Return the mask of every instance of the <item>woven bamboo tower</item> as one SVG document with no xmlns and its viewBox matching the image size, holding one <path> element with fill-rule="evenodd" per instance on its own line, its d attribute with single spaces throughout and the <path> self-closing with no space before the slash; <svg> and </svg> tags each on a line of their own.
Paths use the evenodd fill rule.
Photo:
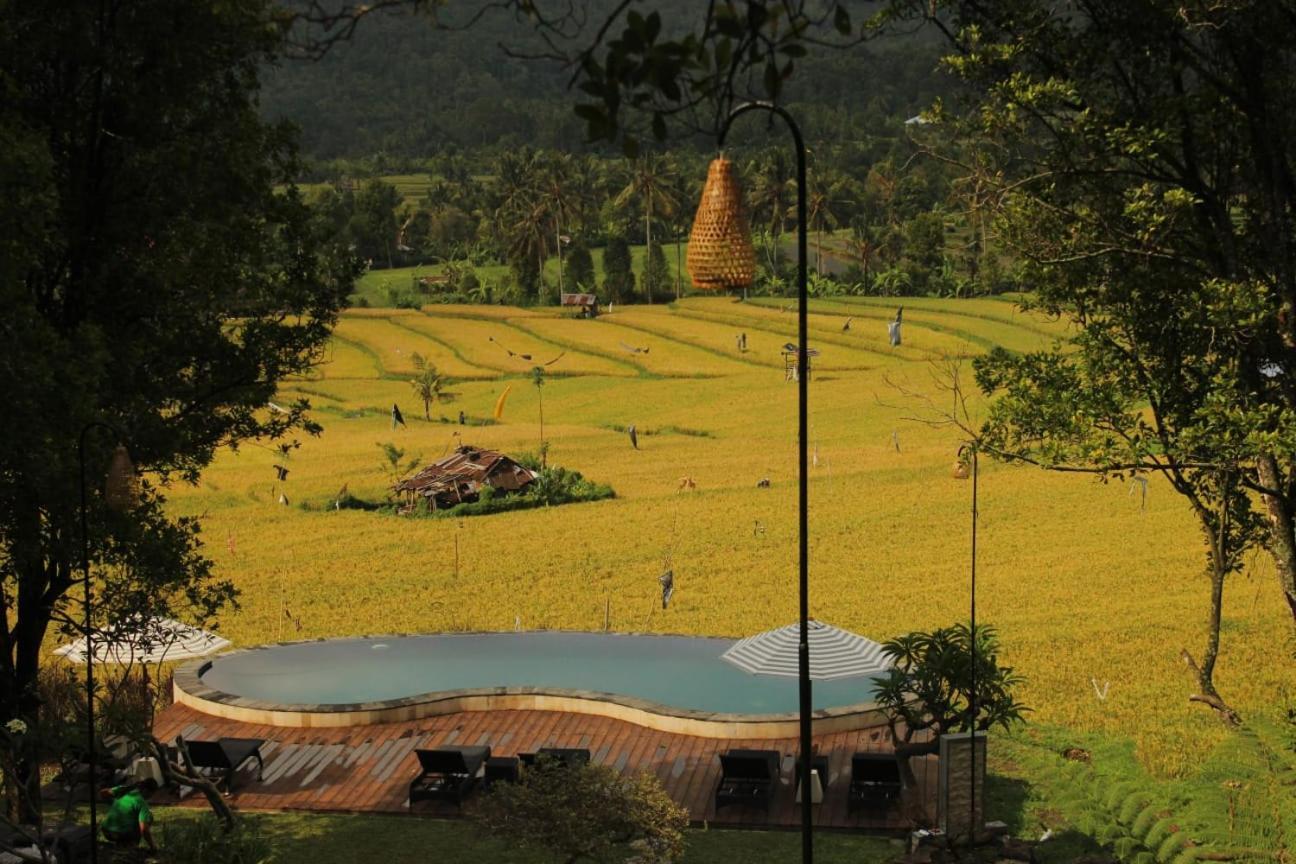
<svg viewBox="0 0 1296 864">
<path fill-rule="evenodd" d="M 686 262 L 692 283 L 698 290 L 715 291 L 744 288 L 751 285 L 755 277 L 755 253 L 751 241 L 750 227 L 742 202 L 742 195 L 731 161 L 719 156 L 711 162 L 699 206 L 691 230 Z"/>
<path fill-rule="evenodd" d="M 121 513 L 128 512 L 139 504 L 139 485 L 136 471 L 125 446 L 118 444 L 113 453 L 105 485 L 105 497 L 108 507 L 115 512 Z"/>
</svg>

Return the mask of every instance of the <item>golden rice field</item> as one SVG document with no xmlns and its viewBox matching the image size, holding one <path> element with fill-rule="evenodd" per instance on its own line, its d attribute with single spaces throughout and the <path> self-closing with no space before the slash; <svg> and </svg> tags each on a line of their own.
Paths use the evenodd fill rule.
<svg viewBox="0 0 1296 864">
<path fill-rule="evenodd" d="M 621 308 L 597 321 L 571 320 L 554 311 L 461 306 L 347 312 L 326 361 L 283 393 L 309 396 L 326 431 L 292 454 L 287 482 L 276 483 L 271 450 L 254 446 L 220 456 L 197 488 L 173 490 L 174 511 L 204 515 L 205 537 L 217 571 L 242 588 L 242 607 L 222 618 L 222 631 L 239 645 L 309 637 L 457 629 L 600 628 L 609 602 L 613 629 L 739 636 L 796 619 L 796 389 L 783 376 L 780 348 L 795 332 L 785 301 L 737 304 L 726 298 L 691 298 L 675 306 Z M 1202 549 L 1188 512 L 1165 484 L 1153 478 L 1145 504 L 1125 486 L 984 462 L 981 477 L 978 618 L 999 628 L 1007 661 L 1029 677 L 1022 696 L 1038 720 L 1129 737 L 1150 770 L 1178 775 L 1223 732 L 1209 710 L 1185 702 L 1193 685 L 1178 655 L 1182 647 L 1199 654 L 1207 598 Z M 951 478 L 957 435 L 906 419 L 924 410 L 896 384 L 939 399 L 930 364 L 945 355 L 967 356 L 998 343 L 1018 350 L 1047 343 L 1062 326 L 1020 312 L 1007 300 L 835 300 L 813 306 L 811 342 L 822 351 L 811 389 L 811 606 L 813 616 L 881 639 L 966 618 L 968 601 L 970 484 Z M 386 494 L 377 442 L 390 441 L 430 461 L 461 440 L 514 453 L 538 448 L 538 394 L 526 375 L 531 364 L 507 352 L 548 360 L 561 353 L 541 394 L 551 460 L 616 488 L 616 500 L 460 520 L 411 519 L 327 508 L 341 486 L 370 499 Z M 1268 560 L 1261 556 L 1229 586 L 1218 685 L 1243 713 L 1267 711 L 1285 686 L 1280 656 L 1286 633 Z M 427 423 L 405 378 L 417 351 L 455 378 L 456 401 L 435 407 Z M 501 424 L 465 427 L 437 422 L 437 415 L 488 418 L 504 387 L 511 387 Z M 904 346 L 890 349 L 884 325 L 899 301 L 905 304 Z M 660 610 L 658 574 L 670 562 L 677 590 L 669 610 Z M 391 430 L 391 403 L 400 403 L 409 426 Z M 639 451 L 614 426 L 640 429 Z M 748 332 L 748 352 L 736 348 L 738 332 Z M 697 489 L 677 491 L 686 476 Z"/>
</svg>

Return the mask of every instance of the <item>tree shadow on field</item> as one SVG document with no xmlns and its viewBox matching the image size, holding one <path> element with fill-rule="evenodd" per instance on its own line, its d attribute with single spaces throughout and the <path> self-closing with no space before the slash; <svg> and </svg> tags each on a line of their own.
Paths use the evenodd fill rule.
<svg viewBox="0 0 1296 864">
<path fill-rule="evenodd" d="M 1032 795 L 1032 785 L 1023 779 L 989 772 L 986 781 L 986 819 L 1003 821 L 1008 827 L 1009 835 L 1029 841 L 1038 841 L 1047 829 L 1053 832 L 1049 839 L 1035 847 L 1035 860 L 1041 864 L 1068 864 L 1082 860 L 1099 861 L 1112 860 L 1109 851 L 1092 837 L 1070 827 L 1063 827 L 1063 819 L 1057 811 L 1044 807 L 1038 797 Z"/>
<path fill-rule="evenodd" d="M 1026 804 L 1029 799 L 1030 785 L 1025 781 L 1018 778 L 988 772 L 986 779 L 985 794 L 985 818 L 991 821 L 998 820 L 1007 823 L 1009 833 L 1015 836 L 1029 836 L 1023 833 L 1024 827 L 1029 831 L 1026 815 Z"/>
</svg>

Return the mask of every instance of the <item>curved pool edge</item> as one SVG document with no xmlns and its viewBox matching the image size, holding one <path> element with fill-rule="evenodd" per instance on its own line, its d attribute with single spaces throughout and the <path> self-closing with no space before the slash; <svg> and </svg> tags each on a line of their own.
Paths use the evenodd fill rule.
<svg viewBox="0 0 1296 864">
<path fill-rule="evenodd" d="M 790 739 L 800 734 L 798 713 L 763 714 L 720 713 L 681 708 L 621 694 L 583 690 L 543 687 L 493 687 L 437 691 L 383 701 L 331 704 L 284 704 L 246 698 L 211 688 L 200 680 L 215 658 L 205 658 L 182 665 L 173 675 L 173 700 L 212 716 L 258 725 L 310 728 L 374 725 L 470 711 L 513 710 L 548 710 L 613 718 L 660 731 L 711 738 Z M 826 734 L 869 728 L 885 724 L 887 719 L 875 701 L 816 710 L 812 715 L 814 734 Z M 218 659 L 270 647 L 266 645 L 221 653 Z M 302 640 L 276 644 L 289 645 L 323 640 Z"/>
</svg>

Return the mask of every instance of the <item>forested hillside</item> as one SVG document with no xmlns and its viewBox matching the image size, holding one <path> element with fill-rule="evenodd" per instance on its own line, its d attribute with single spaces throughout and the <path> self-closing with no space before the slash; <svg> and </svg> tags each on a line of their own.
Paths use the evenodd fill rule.
<svg viewBox="0 0 1296 864">
<path fill-rule="evenodd" d="M 402 273 L 401 287 L 373 299 L 361 290 L 356 301 L 415 306 L 433 299 L 554 303 L 563 285 L 581 285 L 617 303 L 665 299 L 681 290 L 679 248 L 668 258 L 662 246 L 685 238 L 714 142 L 677 121 L 667 144 L 628 161 L 617 148 L 591 146 L 573 107 L 588 96 L 568 89 L 570 72 L 549 61 L 512 57 L 543 51 L 532 25 L 498 10 L 467 25 L 467 13 L 486 4 L 462 1 L 437 14 L 374 14 L 318 61 L 285 60 L 268 72 L 262 111 L 300 127 L 312 200 L 329 224 L 372 269 L 439 269 L 436 292 Z M 993 293 L 1013 288 L 981 227 L 968 224 L 950 165 L 923 156 L 915 139 L 930 135 L 915 117 L 948 92 L 952 82 L 939 68 L 939 45 L 928 36 L 896 34 L 847 49 L 818 49 L 799 59 L 781 100 L 799 120 L 810 152 L 808 194 L 816 294 Z M 727 143 L 745 187 L 760 263 L 755 293 L 784 294 L 794 285 L 787 255 L 795 213 L 794 164 L 785 133 L 746 120 Z M 657 3 L 665 29 L 688 29 L 706 4 L 667 0 Z M 579 46 L 586 44 L 612 3 L 593 2 Z M 640 248 L 635 266 L 627 244 Z"/>
<path fill-rule="evenodd" d="M 319 160 L 369 157 L 422 158 L 445 149 L 509 148 L 521 144 L 570 151 L 584 150 L 584 125 L 571 111 L 579 95 L 567 90 L 569 73 L 552 63 L 509 58 L 503 46 L 520 53 L 539 49 L 532 27 L 502 12 L 487 14 L 464 30 L 466 10 L 486 4 L 461 3 L 438 18 L 439 28 L 428 15 L 388 14 L 367 17 L 352 39 L 339 44 L 318 61 L 285 60 L 267 75 L 262 107 L 269 116 L 291 119 L 301 128 L 304 153 Z M 929 105 L 947 83 L 936 70 L 938 47 L 931 39 L 891 36 L 885 41 L 841 51 L 819 50 L 799 62 L 785 99 L 800 118 L 809 142 L 867 145 L 892 140 L 903 131 L 903 121 Z M 661 11 L 666 28 L 688 26 L 704 6 L 687 0 L 665 0 L 651 5 Z M 611 3 L 593 3 L 586 29 L 603 20 L 600 8 Z"/>
</svg>

